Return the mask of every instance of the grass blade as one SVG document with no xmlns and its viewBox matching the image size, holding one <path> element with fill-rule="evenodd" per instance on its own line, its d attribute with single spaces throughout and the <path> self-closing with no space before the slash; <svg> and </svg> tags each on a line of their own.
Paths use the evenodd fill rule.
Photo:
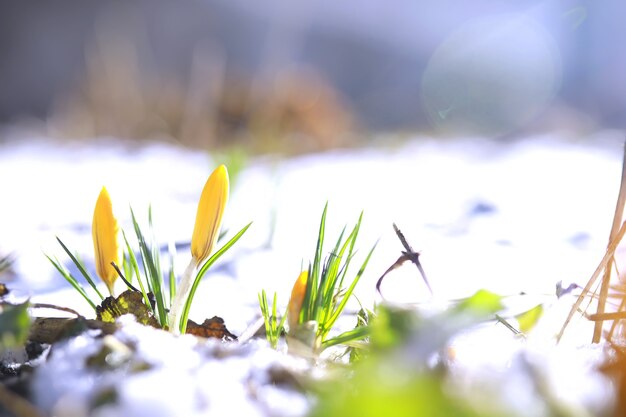
<svg viewBox="0 0 626 417">
<path fill-rule="evenodd" d="M 262 292 L 258 294 L 259 305 L 261 310 L 265 325 L 266 337 L 272 348 L 276 348 L 281 335 L 283 331 L 286 318 L 286 314 L 284 314 L 279 322 L 277 322 L 278 313 L 277 312 L 277 295 L 275 292 L 274 294 L 271 314 L 265 290 L 262 290 Z"/>
<path fill-rule="evenodd" d="M 253 222 L 249 223 L 243 228 L 232 238 L 212 255 L 199 270 L 195 278 L 184 306 L 180 326 L 181 335 L 186 332 L 187 321 L 190 309 L 197 288 L 202 278 L 209 268 L 229 249 L 238 241 L 252 224 Z"/>
<path fill-rule="evenodd" d="M 274 293 L 272 305 L 271 326 L 271 328 L 273 344 L 275 344 L 278 338 L 276 334 L 277 330 L 277 294 L 275 291 Z"/>
<path fill-rule="evenodd" d="M 281 333 L 282 333 L 286 319 L 287 314 L 283 314 L 280 321 L 274 330 L 276 343 L 277 343 Z M 273 312 L 274 322 L 275 324 L 278 316 L 277 309 L 277 294 L 275 291 L 273 301 Z"/>
<path fill-rule="evenodd" d="M 90 305 L 96 311 L 96 305 L 89 297 L 84 289 L 72 274 L 67 271 L 57 259 L 53 259 L 46 254 L 44 254 L 57 270 L 77 291 Z"/>
<path fill-rule="evenodd" d="M 337 274 L 341 262 L 340 247 L 346 228 L 344 227 L 333 249 L 330 254 L 325 266 L 322 272 L 322 276 L 320 280 L 316 306 L 317 315 L 314 319 L 319 320 L 321 314 L 323 316 L 327 314 L 327 309 L 325 308 L 327 300 L 331 299 L 337 280 Z"/>
<path fill-rule="evenodd" d="M 164 327 L 167 323 L 167 313 L 165 307 L 163 294 L 161 284 L 162 278 L 158 274 L 159 268 L 155 264 L 152 254 L 152 250 L 147 245 L 143 234 L 136 220 L 134 213 L 131 207 L 131 215 L 136 235 L 138 240 L 144 268 L 149 279 L 147 280 L 150 285 L 156 300 L 158 317 L 160 325 Z"/>
<path fill-rule="evenodd" d="M 130 262 L 130 258 L 128 254 L 124 251 L 122 259 L 123 260 L 122 267 L 123 272 L 125 277 L 128 282 L 132 283 L 134 272 L 133 268 Z"/>
<path fill-rule="evenodd" d="M 322 256 L 325 231 L 325 227 L 328 204 L 326 201 L 323 211 L 320 224 L 313 265 L 310 271 L 309 278 L 307 285 L 307 297 L 303 304 L 307 306 L 307 312 L 306 310 L 305 320 L 315 318 L 317 314 L 317 305 L 316 303 L 321 271 L 320 268 Z"/>
<path fill-rule="evenodd" d="M 150 235 L 150 246 L 153 260 L 157 274 L 160 288 L 161 288 L 161 292 L 164 286 L 163 277 L 163 272 L 161 268 L 160 259 L 160 252 L 159 247 L 156 240 L 152 218 L 152 210 L 151 205 L 149 205 L 148 212 L 148 228 Z"/>
<path fill-rule="evenodd" d="M 323 327 L 326 334 L 332 327 L 345 307 L 349 299 L 353 292 L 356 285 L 360 279 L 365 270 L 370 259 L 375 249 L 377 244 L 375 244 L 369 252 L 360 269 L 356 276 L 346 291 L 341 301 L 328 321 L 324 323 L 320 323 L 320 326 Z"/>
<path fill-rule="evenodd" d="M 349 245 L 353 248 L 356 237 L 354 230 L 353 230 L 344 243 L 336 256 L 337 262 L 333 267 L 332 274 L 332 285 L 330 285 L 324 294 L 323 305 L 327 307 L 323 309 L 323 313 L 319 321 L 323 323 L 327 321 L 327 320 L 332 314 L 336 304 L 336 297 L 341 290 L 343 279 L 348 268 L 348 266 L 353 255 L 351 253 L 342 266 L 340 261 L 343 260 L 346 250 Z M 338 282 L 337 278 L 341 275 L 342 278 Z"/>
<path fill-rule="evenodd" d="M 345 332 L 337 336 L 324 341 L 322 344 L 322 349 L 341 344 L 345 344 L 359 340 L 369 336 L 371 334 L 371 330 L 369 326 L 360 326 Z"/>
<path fill-rule="evenodd" d="M 83 276 L 94 290 L 100 298 L 102 300 L 104 300 L 104 297 L 97 288 L 95 284 L 87 272 L 84 266 L 69 250 L 65 244 L 61 241 L 59 237 L 56 237 L 57 240 L 67 254 L 77 267 Z"/>
<path fill-rule="evenodd" d="M 173 302 L 174 298 L 176 294 L 176 283 L 175 268 L 175 264 L 176 248 L 173 242 L 170 242 L 168 249 L 170 262 L 169 269 L 169 291 L 170 295 L 169 304 L 171 306 Z"/>
<path fill-rule="evenodd" d="M 266 337 L 267 341 L 269 342 L 272 347 L 274 347 L 272 337 L 272 331 L 270 321 L 269 309 L 267 301 L 267 298 L 265 290 L 262 290 L 262 292 L 258 294 L 258 298 L 259 304 L 264 322 Z"/>
<path fill-rule="evenodd" d="M 133 250 L 132 249 L 127 239 L 124 231 L 122 229 L 122 235 L 127 249 L 130 262 L 129 270 L 131 266 L 137 278 L 144 300 L 145 305 L 152 309 L 152 306 L 149 300 L 147 293 L 143 284 L 143 281 L 139 272 L 139 266 Z M 153 309 L 153 313 L 157 314 Z"/>
<path fill-rule="evenodd" d="M 351 241 L 346 263 L 344 265 L 343 273 L 339 283 L 339 289 L 343 286 L 344 279 L 354 252 L 354 249 L 359 232 L 363 217 L 364 212 L 362 211 L 357 222 L 350 235 L 352 239 Z"/>
</svg>

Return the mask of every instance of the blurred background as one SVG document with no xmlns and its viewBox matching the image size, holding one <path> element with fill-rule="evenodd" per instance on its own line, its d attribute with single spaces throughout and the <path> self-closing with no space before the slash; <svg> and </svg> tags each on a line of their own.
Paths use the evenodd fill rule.
<svg viewBox="0 0 626 417">
<path fill-rule="evenodd" d="M 508 139 L 546 131 L 582 137 L 599 129 L 623 128 L 626 114 L 626 55 L 624 51 L 626 3 L 619 1 L 540 0 L 516 1 L 476 0 L 471 2 L 396 0 L 389 2 L 350 0 L 334 2 L 320 0 L 247 2 L 242 0 L 209 0 L 178 2 L 159 0 L 108 1 L 62 0 L 51 2 L 4 0 L 0 3 L 0 123 L 4 128 L 0 140 L 11 138 L 16 130 L 62 138 L 86 138 L 102 136 L 173 141 L 199 148 L 236 145 L 258 152 L 275 151 L 302 152 L 346 146 L 369 140 L 381 132 L 403 134 L 417 131 L 434 136 L 476 136 Z"/>
</svg>

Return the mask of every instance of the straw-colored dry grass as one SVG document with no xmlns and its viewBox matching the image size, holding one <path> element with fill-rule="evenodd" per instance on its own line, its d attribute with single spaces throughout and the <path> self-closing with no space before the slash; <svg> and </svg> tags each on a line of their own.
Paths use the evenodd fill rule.
<svg viewBox="0 0 626 417">
<path fill-rule="evenodd" d="M 615 253 L 623 238 L 626 233 L 626 221 L 622 223 L 626 198 L 626 145 L 624 151 L 622 174 L 619 192 L 607 249 L 604 256 L 572 307 L 557 337 L 560 340 L 575 314 L 580 308 L 585 298 L 589 297 L 589 302 L 582 313 L 595 322 L 592 343 L 599 343 L 602 337 L 604 328 L 604 321 L 612 321 L 610 329 L 606 335 L 606 340 L 613 341 L 615 331 L 619 323 L 626 318 L 626 293 L 619 290 L 619 286 L 613 286 L 614 292 L 610 294 L 612 270 L 616 269 Z M 593 300 L 597 300 L 597 309 L 595 314 L 588 315 L 587 312 L 591 305 Z M 609 297 L 619 299 L 618 305 L 609 305 Z M 602 273 L 602 279 L 598 285 L 597 281 Z M 614 311 L 607 311 L 612 306 Z M 592 287 L 596 288 L 591 292 Z"/>
<path fill-rule="evenodd" d="M 49 134 L 64 138 L 91 138 L 101 136 L 112 136 L 131 139 L 162 139 L 176 141 L 188 146 L 212 150 L 232 145 L 244 146 L 251 152 L 273 152 L 296 153 L 328 149 L 351 144 L 355 125 L 351 111 L 339 93 L 318 74 L 302 70 L 289 71 L 264 79 L 227 73 L 219 59 L 199 49 L 194 58 L 188 76 L 168 76 L 143 67 L 133 46 L 107 38 L 88 50 L 86 70 L 83 81 L 58 101 L 46 126 Z"/>
</svg>

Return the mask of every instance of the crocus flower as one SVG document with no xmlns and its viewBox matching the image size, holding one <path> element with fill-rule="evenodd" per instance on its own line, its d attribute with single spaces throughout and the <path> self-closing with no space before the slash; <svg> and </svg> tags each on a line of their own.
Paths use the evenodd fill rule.
<svg viewBox="0 0 626 417">
<path fill-rule="evenodd" d="M 224 165 L 220 165 L 209 177 L 201 194 L 196 216 L 196 220 L 191 241 L 191 250 L 192 258 L 182 277 L 170 310 L 168 321 L 172 332 L 178 333 L 181 309 L 186 299 L 193 281 L 192 276 L 195 270 L 210 256 L 219 236 L 223 214 L 229 196 L 229 182 L 228 171 Z"/>
<path fill-rule="evenodd" d="M 118 276 L 116 271 L 110 263 L 114 262 L 119 266 L 121 257 L 120 248 L 118 241 L 119 228 L 117 220 L 114 216 L 110 197 L 105 187 L 103 187 L 98 197 L 94 211 L 92 227 L 92 236 L 94 245 L 94 249 L 96 269 L 98 275 L 106 285 L 111 295 L 113 294 L 114 283 Z"/>
<path fill-rule="evenodd" d="M 287 309 L 287 317 L 290 331 L 294 331 L 299 323 L 299 318 L 303 303 L 305 298 L 308 278 L 308 271 L 302 271 L 293 286 Z"/>
<path fill-rule="evenodd" d="M 218 238 L 221 226 L 223 214 L 228 199 L 229 191 L 229 179 L 227 170 L 224 165 L 220 165 L 209 177 L 203 189 L 198 206 L 194 228 L 191 243 L 191 252 L 197 267 L 208 258 Z"/>
</svg>

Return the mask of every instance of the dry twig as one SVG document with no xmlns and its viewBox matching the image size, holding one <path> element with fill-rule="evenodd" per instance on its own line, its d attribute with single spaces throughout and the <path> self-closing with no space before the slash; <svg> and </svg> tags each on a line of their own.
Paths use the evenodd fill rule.
<svg viewBox="0 0 626 417">
<path fill-rule="evenodd" d="M 389 267 L 378 280 L 376 284 L 376 290 L 382 295 L 380 288 L 382 281 L 387 274 L 399 267 L 407 261 L 411 261 L 418 269 L 431 295 L 434 295 L 424 270 L 419 260 L 419 252 L 415 252 L 409 244 L 404 236 L 395 223 L 394 222 L 393 227 L 395 232 L 405 249 L 400 257 L 396 261 L 396 262 Z"/>
<path fill-rule="evenodd" d="M 623 222 L 615 238 L 611 241 L 603 258 L 572 307 L 557 337 L 557 343 L 562 338 L 563 334 L 570 322 L 573 316 L 580 306 L 580 305 L 589 292 L 590 288 L 594 285 L 600 274 L 607 266 L 611 260 L 618 245 L 626 233 L 626 222 Z"/>
<path fill-rule="evenodd" d="M 620 187 L 611 230 L 609 240 L 610 243 L 615 239 L 622 221 L 624 210 L 626 203 L 626 145 L 625 143 L 623 158 L 622 173 Z M 614 263 L 614 259 L 612 256 L 609 265 L 605 268 L 600 290 L 600 293 L 597 308 L 597 314 L 600 315 L 604 314 L 611 276 L 612 266 Z M 592 343 L 599 343 L 601 337 L 603 325 L 603 320 L 595 321 L 593 338 L 592 339 Z M 613 323 L 610 335 L 614 331 L 616 322 Z M 624 304 L 620 307 L 623 308 Z"/>
</svg>

